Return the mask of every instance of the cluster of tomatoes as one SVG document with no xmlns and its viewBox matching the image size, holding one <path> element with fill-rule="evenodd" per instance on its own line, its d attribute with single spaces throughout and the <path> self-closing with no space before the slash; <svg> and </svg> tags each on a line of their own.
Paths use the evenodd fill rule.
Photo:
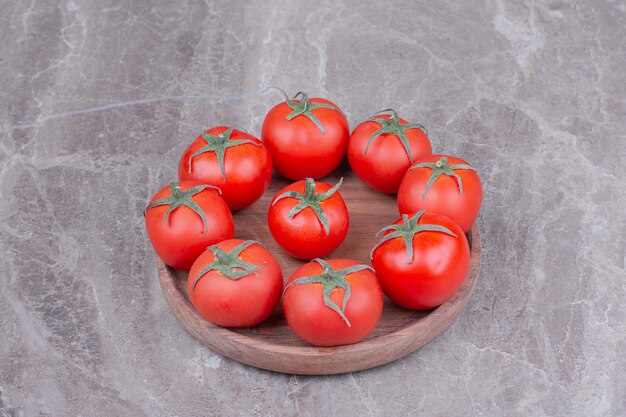
<svg viewBox="0 0 626 417">
<path fill-rule="evenodd" d="M 300 338 L 314 345 L 327 346 L 355 343 L 367 336 L 379 321 L 383 306 L 383 292 L 395 303 L 407 309 L 422 310 L 434 308 L 448 299 L 461 286 L 469 269 L 470 250 L 466 236 L 477 216 L 482 202 L 482 187 L 477 173 L 467 162 L 451 156 L 433 155 L 426 129 L 418 123 L 409 123 L 392 110 L 382 111 L 357 126 L 351 134 L 345 115 L 333 102 L 299 93 L 292 99 L 287 98 L 271 109 L 264 120 L 260 140 L 246 132 L 223 126 L 210 129 L 198 136 L 184 152 L 178 166 L 179 181 L 169 184 L 154 195 L 145 211 L 147 233 L 157 254 L 171 267 L 189 271 L 188 286 L 191 301 L 199 313 L 210 322 L 225 327 L 244 327 L 258 325 L 272 314 L 281 299 L 287 323 Z M 348 210 L 340 193 L 341 181 L 334 185 L 316 181 L 335 170 L 346 155 L 351 168 L 362 181 L 379 192 L 398 195 L 399 220 L 379 231 L 380 240 L 371 253 L 371 266 L 347 259 L 322 259 L 344 242 L 349 224 Z M 275 258 L 259 241 L 234 239 L 234 224 L 231 212 L 249 206 L 261 197 L 270 184 L 273 169 L 286 178 L 297 181 L 279 190 L 271 202 L 268 213 L 268 226 L 277 243 L 292 256 L 310 261 L 295 271 L 284 287 L 281 268 Z"/>
</svg>

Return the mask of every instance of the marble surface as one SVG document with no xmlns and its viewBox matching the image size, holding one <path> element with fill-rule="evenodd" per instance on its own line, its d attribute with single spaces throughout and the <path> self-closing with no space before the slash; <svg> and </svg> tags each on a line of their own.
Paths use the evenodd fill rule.
<svg viewBox="0 0 626 417">
<path fill-rule="evenodd" d="M 0 416 L 626 416 L 626 76 L 626 1 L 399 1 L 199 2 L 90 0 L 52 1 L 0 0 Z M 297 377 L 256 370 L 216 355 L 187 334 L 168 309 L 157 283 L 153 252 L 144 232 L 142 210 L 151 194 L 175 177 L 178 155 L 201 129 L 225 122 L 258 134 L 265 112 L 281 98 L 268 85 L 325 96 L 343 107 L 352 126 L 378 110 L 390 107 L 428 127 L 436 151 L 459 155 L 477 166 L 484 183 L 485 201 L 478 223 L 483 234 L 484 255 L 479 285 L 468 307 L 448 331 L 423 349 L 393 364 L 368 371 L 333 377 Z"/>
</svg>

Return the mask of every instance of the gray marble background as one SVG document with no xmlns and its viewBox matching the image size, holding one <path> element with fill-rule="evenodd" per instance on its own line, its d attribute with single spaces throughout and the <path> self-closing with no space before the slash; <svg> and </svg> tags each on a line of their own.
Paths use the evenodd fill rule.
<svg viewBox="0 0 626 417">
<path fill-rule="evenodd" d="M 626 1 L 388 1 L 212 2 L 77 0 L 60 2 L 0 0 L 0 416 L 626 416 L 626 134 Z M 485 202 L 478 222 L 483 233 L 484 255 L 480 281 L 469 306 L 449 330 L 425 348 L 393 364 L 365 372 L 331 377 L 298 377 L 260 371 L 217 356 L 188 335 L 168 309 L 157 283 L 153 252 L 144 233 L 142 210 L 151 194 L 174 177 L 179 154 L 203 127 L 224 123 L 244 127 L 258 134 L 266 110 L 280 98 L 263 90 L 271 84 L 327 97 L 344 107 L 352 126 L 382 108 L 392 107 L 429 128 L 435 151 L 456 154 L 476 165 L 484 182 Z"/>
</svg>

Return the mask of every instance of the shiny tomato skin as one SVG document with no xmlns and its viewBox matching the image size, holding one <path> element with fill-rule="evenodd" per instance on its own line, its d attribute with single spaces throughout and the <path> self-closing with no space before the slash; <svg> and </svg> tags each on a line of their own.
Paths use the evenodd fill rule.
<svg viewBox="0 0 626 417">
<path fill-rule="evenodd" d="M 168 223 L 164 223 L 164 217 L 168 209 L 166 205 L 154 207 L 146 210 L 145 218 L 147 233 L 157 255 L 168 265 L 175 269 L 188 270 L 199 255 L 209 246 L 223 240 L 232 238 L 234 234 L 234 223 L 230 210 L 215 188 L 207 188 L 191 198 L 197 203 L 204 212 L 207 220 L 207 231 L 203 235 L 203 223 L 199 215 L 187 207 L 178 207 L 171 212 Z M 154 195 L 150 202 L 171 196 L 170 187 L 166 186 Z M 196 181 L 182 181 L 178 183 L 183 191 L 202 184 Z"/>
<path fill-rule="evenodd" d="M 257 138 L 245 132 L 234 129 L 230 140 L 244 139 L 253 141 L 257 144 L 246 143 L 227 148 L 224 157 L 224 167 L 225 179 L 220 170 L 215 152 L 205 152 L 196 156 L 192 160 L 190 173 L 189 157 L 195 152 L 202 148 L 206 143 L 200 134 L 183 153 L 179 161 L 178 174 L 180 180 L 196 180 L 219 187 L 222 192 L 222 196 L 231 210 L 240 210 L 252 204 L 260 198 L 269 186 L 272 174 L 272 159 L 265 145 Z M 210 128 L 206 133 L 216 135 L 224 132 L 229 128 L 225 126 Z"/>
<path fill-rule="evenodd" d="M 458 183 L 454 177 L 442 175 L 434 182 L 423 199 L 422 194 L 431 175 L 432 170 L 428 168 L 415 168 L 407 172 L 400 186 L 397 202 L 400 214 L 411 214 L 423 210 L 442 214 L 450 218 L 460 226 L 465 233 L 469 232 L 478 215 L 481 207 L 483 194 L 481 181 L 476 171 L 460 169 L 454 171 L 462 180 L 463 193 L 460 195 Z M 443 155 L 428 155 L 415 160 L 415 164 L 426 162 L 435 162 L 442 157 L 447 157 L 449 165 L 468 163 L 460 158 Z"/>
<path fill-rule="evenodd" d="M 335 346 L 356 343 L 369 335 L 379 321 L 382 313 L 383 301 L 381 289 L 375 274 L 369 270 L 362 270 L 346 276 L 346 280 L 351 284 L 351 295 L 346 306 L 345 314 L 350 322 L 350 327 L 343 321 L 339 314 L 324 304 L 323 297 L 323 285 L 319 283 L 293 285 L 286 289 L 283 299 L 283 310 L 289 326 L 302 340 L 317 346 Z M 321 274 L 322 268 L 317 262 L 310 262 L 297 269 L 287 281 L 287 285 L 299 277 Z M 345 259 L 326 260 L 334 269 L 340 269 L 359 264 L 357 261 Z M 330 295 L 331 300 L 341 307 L 345 293 L 344 289 L 334 289 Z"/>
<path fill-rule="evenodd" d="M 404 147 L 396 135 L 391 133 L 384 133 L 374 139 L 365 153 L 365 149 L 370 138 L 381 126 L 375 122 L 365 121 L 357 126 L 350 136 L 347 153 L 349 163 L 352 169 L 363 182 L 375 190 L 387 194 L 397 194 L 401 182 L 411 163 Z M 431 154 L 432 148 L 428 137 L 420 128 L 413 128 L 405 131 L 410 147 L 412 159 Z M 384 114 L 375 117 L 388 120 L 391 116 Z M 406 120 L 399 118 L 401 124 L 408 124 Z"/>
<path fill-rule="evenodd" d="M 196 287 L 192 290 L 193 283 L 199 272 L 207 265 L 215 260 L 214 254 L 209 250 L 204 251 L 193 265 L 189 273 L 188 282 L 188 289 L 192 303 L 196 309 L 204 318 L 210 322 L 223 327 L 248 327 L 258 325 L 269 317 L 275 309 L 281 298 L 283 286 L 283 276 L 280 266 L 272 254 L 258 243 L 245 248 L 238 258 L 246 262 L 263 267 L 254 273 L 234 281 L 213 270 L 206 273 L 197 282 Z M 220 242 L 216 246 L 227 251 L 246 241 L 238 239 L 231 239 Z"/>
<path fill-rule="evenodd" d="M 336 169 L 345 156 L 349 137 L 349 128 L 348 123 L 344 115 L 336 110 L 321 108 L 313 110 L 313 114 L 317 116 L 325 130 L 325 134 L 308 118 L 302 114 L 290 120 L 286 120 L 286 116 L 293 110 L 284 101 L 271 109 L 266 116 L 262 128 L 261 138 L 271 153 L 275 171 L 284 177 L 294 180 L 304 179 L 308 177 L 316 179 L 326 176 Z M 311 103 L 324 103 L 337 107 L 333 102 L 322 98 L 310 98 Z"/>
<path fill-rule="evenodd" d="M 328 218 L 329 234 L 326 235 L 323 227 L 315 213 L 311 208 L 306 208 L 291 218 L 287 217 L 289 212 L 299 201 L 293 198 L 284 198 L 274 203 L 275 198 L 287 191 L 295 191 L 303 194 L 305 187 L 305 181 L 301 180 L 287 186 L 278 191 L 273 199 L 268 212 L 268 224 L 271 234 L 279 245 L 289 254 L 299 259 L 308 260 L 325 257 L 338 247 L 345 240 L 349 227 L 349 216 L 347 206 L 338 191 L 328 199 L 319 203 Z M 316 182 L 316 194 L 321 194 L 333 187 L 323 182 Z"/>
<path fill-rule="evenodd" d="M 373 251 L 372 264 L 385 295 L 401 307 L 414 310 L 425 310 L 435 308 L 450 298 L 462 284 L 469 270 L 470 251 L 467 239 L 459 226 L 450 219 L 442 215 L 426 212 L 420 219 L 419 224 L 435 224 L 443 226 L 455 234 L 456 238 L 441 232 L 426 231 L 418 233 L 413 237 L 414 253 L 413 261 L 409 263 L 403 238 L 396 238 L 383 243 Z M 401 223 L 400 219 L 393 224 Z"/>
</svg>

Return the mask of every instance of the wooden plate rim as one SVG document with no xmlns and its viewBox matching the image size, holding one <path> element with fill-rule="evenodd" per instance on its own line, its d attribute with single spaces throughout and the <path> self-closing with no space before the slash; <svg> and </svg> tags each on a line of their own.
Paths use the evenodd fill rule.
<svg viewBox="0 0 626 417">
<path fill-rule="evenodd" d="M 185 328 L 190 333 L 206 346 L 225 356 L 242 363 L 264 369 L 286 373 L 309 374 L 326 374 L 350 372 L 370 368 L 394 361 L 414 351 L 429 342 L 444 331 L 464 308 L 474 290 L 479 272 L 481 256 L 480 232 L 475 224 L 468 235 L 471 246 L 470 270 L 463 285 L 456 294 L 440 306 L 413 323 L 386 334 L 366 339 L 356 344 L 325 348 L 310 346 L 289 346 L 258 339 L 231 329 L 223 328 L 212 324 L 203 319 L 197 312 L 187 297 L 177 289 L 177 285 L 173 280 L 178 279 L 172 269 L 163 263 L 160 258 L 156 258 L 158 278 L 166 300 L 177 318 Z M 260 353 L 287 355 L 294 357 L 301 357 L 307 360 L 317 357 L 335 356 L 337 362 L 345 361 L 345 356 L 352 356 L 369 352 L 379 348 L 381 337 L 389 340 L 404 339 L 403 347 L 394 347 L 397 352 L 379 361 L 373 360 L 365 367 L 344 365 L 337 368 L 337 372 L 331 371 L 323 371 L 291 372 L 289 364 L 283 363 L 277 366 L 269 366 L 251 359 L 242 358 L 232 352 L 228 345 L 236 344 L 245 346 Z M 206 340 L 198 335 L 190 322 L 197 322 L 218 336 L 217 340 L 224 340 L 222 344 Z M 423 330 L 445 321 L 449 322 L 418 344 L 413 344 Z M 192 319 L 188 321 L 182 317 L 181 309 Z"/>
</svg>

